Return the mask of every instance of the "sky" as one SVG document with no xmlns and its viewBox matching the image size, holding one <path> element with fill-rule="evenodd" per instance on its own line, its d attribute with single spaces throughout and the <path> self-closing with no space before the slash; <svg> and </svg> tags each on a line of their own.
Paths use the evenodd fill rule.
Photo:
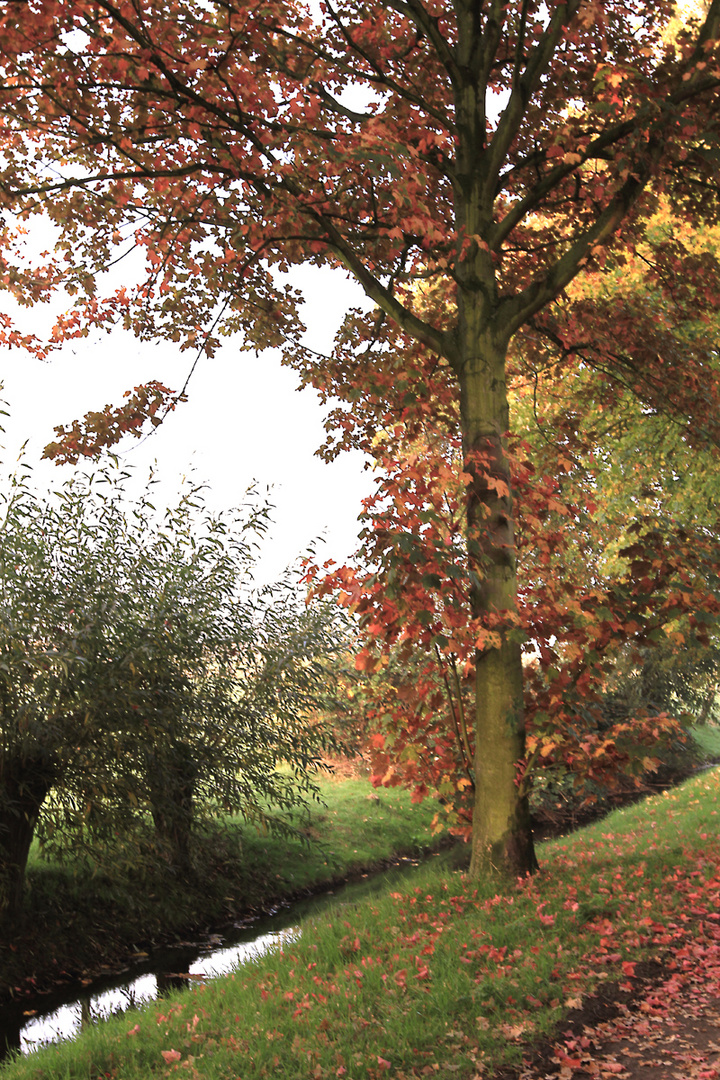
<svg viewBox="0 0 720 1080">
<path fill-rule="evenodd" d="M 324 439 L 323 421 L 326 413 L 312 389 L 299 391 L 296 373 L 281 367 L 279 352 L 269 350 L 258 357 L 241 351 L 232 338 L 213 358 L 200 360 L 188 388 L 188 397 L 145 442 L 128 437 L 118 446 L 123 462 L 144 478 L 155 460 L 160 480 L 158 501 L 172 502 L 184 474 L 209 485 L 208 500 L 218 510 L 242 504 L 247 488 L 255 482 L 263 493 L 269 486 L 274 523 L 264 542 L 255 575 L 258 584 L 275 580 L 318 536 L 325 540 L 317 549 L 322 560 L 344 561 L 355 551 L 361 500 L 372 491 L 373 481 L 361 455 L 349 453 L 327 465 L 314 454 Z M 58 484 L 73 468 L 40 461 L 43 447 L 54 438 L 53 427 L 82 417 L 87 410 L 122 404 L 123 391 L 154 378 L 175 390 L 181 389 L 194 358 L 168 343 L 139 343 L 131 334 L 118 330 L 67 345 L 45 364 L 17 349 L 0 351 L 0 379 L 9 416 L 3 422 L 2 474 L 10 472 L 26 439 L 25 459 L 33 466 L 35 486 L 42 491 Z M 292 283 L 301 286 L 308 300 L 302 314 L 308 330 L 305 342 L 318 351 L 327 350 L 347 308 L 364 304 L 363 292 L 340 271 L 308 267 L 295 270 Z M 35 309 L 20 313 L 24 329 L 41 327 L 50 321 L 50 313 Z"/>
</svg>

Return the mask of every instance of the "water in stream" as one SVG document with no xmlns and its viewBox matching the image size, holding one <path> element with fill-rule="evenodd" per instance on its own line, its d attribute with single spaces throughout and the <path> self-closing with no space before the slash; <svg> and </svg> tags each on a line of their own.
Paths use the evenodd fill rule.
<svg viewBox="0 0 720 1080">
<path fill-rule="evenodd" d="M 339 903 L 350 903 L 375 890 L 386 887 L 394 877 L 400 877 L 418 865 L 417 861 L 408 859 L 398 866 L 367 879 L 292 905 L 275 914 L 224 930 L 222 935 L 211 935 L 203 942 L 187 942 L 159 949 L 148 955 L 142 954 L 124 972 L 95 979 L 80 992 L 77 986 L 68 986 L 59 992 L 31 1002 L 26 999 L 15 1010 L 10 1006 L 0 1013 L 0 1056 L 13 1049 L 26 1054 L 44 1044 L 74 1037 L 87 1024 L 148 1002 L 172 989 L 188 985 L 192 981 L 216 977 L 232 971 L 250 958 L 260 955 L 276 944 L 301 933 L 301 920 Z"/>
<path fill-rule="evenodd" d="M 4 1033 L 6 1046 L 27 1053 L 44 1044 L 74 1037 L 88 1024 L 142 1005 L 173 989 L 198 981 L 228 973 L 250 958 L 260 955 L 284 938 L 291 937 L 299 932 L 297 926 L 260 932 L 256 926 L 246 936 L 250 939 L 229 944 L 226 936 L 220 946 L 211 942 L 206 946 L 180 946 L 162 950 L 115 978 L 94 980 L 84 995 L 42 1012 L 36 1009 L 36 1015 L 19 1017 L 7 1024 L 0 1020 L 0 1039 Z M 134 974 L 134 968 L 147 966 L 153 969 Z"/>
</svg>

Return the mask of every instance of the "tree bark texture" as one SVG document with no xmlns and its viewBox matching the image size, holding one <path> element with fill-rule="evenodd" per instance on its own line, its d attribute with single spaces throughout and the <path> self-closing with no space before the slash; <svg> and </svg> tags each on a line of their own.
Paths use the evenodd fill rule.
<svg viewBox="0 0 720 1080">
<path fill-rule="evenodd" d="M 482 33 L 480 8 L 469 0 L 456 0 L 455 9 L 458 22 L 457 73 L 454 82 L 456 125 L 456 170 L 454 180 L 454 203 L 458 250 L 456 266 L 457 314 L 454 367 L 460 384 L 460 411 L 465 470 L 471 477 L 467 491 L 467 543 L 471 583 L 470 606 L 478 631 L 476 661 L 475 741 L 475 800 L 470 874 L 476 877 L 492 868 L 509 875 L 521 875 L 536 870 L 528 801 L 517 786 L 519 764 L 525 756 L 522 652 L 503 613 L 517 613 L 517 573 L 511 474 L 506 442 L 510 425 L 506 378 L 507 351 L 512 331 L 505 323 L 493 257 L 485 240 L 492 232 L 500 149 L 510 130 L 489 143 L 485 91 L 501 25 L 490 19 Z M 482 632 L 495 629 L 495 637 L 488 642 Z M 512 128 L 511 108 L 507 124 Z"/>
<path fill-rule="evenodd" d="M 0 922 L 11 923 L 18 918 L 21 912 L 28 856 L 34 833 L 43 803 L 57 779 L 57 768 L 51 754 L 38 752 L 30 756 L 16 755 L 7 757 L 0 762 Z"/>
<path fill-rule="evenodd" d="M 493 616 L 517 612 L 517 573 L 513 515 L 512 482 L 505 438 L 510 423 L 505 378 L 505 344 L 476 329 L 468 338 L 468 357 L 460 372 L 463 443 L 466 468 L 472 478 L 468 486 L 467 537 L 470 569 L 473 576 L 470 598 L 472 613 L 481 631 L 486 626 L 492 631 Z M 528 800 L 517 788 L 518 765 L 525 755 L 525 740 L 521 649 L 506 618 L 496 630 L 500 642 L 485 643 L 480 635 L 476 654 L 475 777 L 474 821 L 470 875 L 477 876 L 491 868 L 512 876 L 535 871 L 536 867 Z"/>
</svg>

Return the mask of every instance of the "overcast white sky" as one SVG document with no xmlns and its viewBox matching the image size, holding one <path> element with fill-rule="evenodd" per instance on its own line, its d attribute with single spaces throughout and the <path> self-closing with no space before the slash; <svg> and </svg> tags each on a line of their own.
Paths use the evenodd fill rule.
<svg viewBox="0 0 720 1080">
<path fill-rule="evenodd" d="M 212 505 L 222 508 L 242 503 L 246 488 L 256 480 L 262 489 L 271 485 L 276 519 L 258 567 L 258 580 L 273 580 L 317 537 L 324 533 L 323 558 L 346 559 L 355 550 L 361 499 L 372 490 L 372 479 L 359 454 L 346 454 L 329 466 L 314 455 L 323 440 L 323 412 L 313 391 L 297 391 L 297 376 L 280 366 L 279 354 L 268 352 L 259 357 L 239 351 L 231 339 L 213 359 L 201 358 L 188 389 L 189 402 L 179 407 L 145 443 L 129 438 L 119 445 L 125 462 L 144 474 L 155 459 L 170 501 L 182 475 L 193 469 L 195 478 L 210 485 Z M 156 345 L 140 343 L 131 335 L 118 331 L 73 343 L 45 365 L 17 350 L 0 350 L 0 379 L 10 414 L 4 425 L 3 474 L 14 463 L 22 443 L 29 439 L 26 457 L 33 465 L 38 489 L 56 484 L 72 467 L 39 462 L 43 447 L 53 438 L 53 426 L 82 417 L 88 410 L 121 403 L 124 390 L 154 378 L 177 390 L 183 385 L 193 357 L 164 342 Z M 363 293 L 341 273 L 307 268 L 292 275 L 309 297 L 303 316 L 308 329 L 307 343 L 318 350 L 327 349 L 347 307 L 363 304 Z M 44 322 L 41 311 L 22 315 L 25 326 Z"/>
</svg>

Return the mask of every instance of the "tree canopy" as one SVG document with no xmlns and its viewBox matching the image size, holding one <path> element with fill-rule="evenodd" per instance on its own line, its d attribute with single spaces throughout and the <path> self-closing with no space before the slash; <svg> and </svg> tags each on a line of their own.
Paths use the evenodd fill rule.
<svg viewBox="0 0 720 1080">
<path fill-rule="evenodd" d="M 716 358 L 704 347 L 673 351 L 661 334 L 647 335 L 630 310 L 601 303 L 558 303 L 576 277 L 608 262 L 619 267 L 641 242 L 660 199 L 688 228 L 717 217 L 720 0 L 667 33 L 675 9 L 670 0 L 480 0 L 323 3 L 319 8 L 274 0 L 258 5 L 215 2 L 54 0 L 6 6 L 0 24 L 2 188 L 6 209 L 3 282 L 23 302 L 45 298 L 59 282 L 78 299 L 56 324 L 56 341 L 117 320 L 143 334 L 160 334 L 188 348 L 214 349 L 219 334 L 241 331 L 247 349 L 280 344 L 299 329 L 298 294 L 281 284 L 277 272 L 307 260 L 346 268 L 378 307 L 373 329 L 349 356 L 382 369 L 375 341 L 392 336 L 400 352 L 415 346 L 434 358 L 427 375 L 449 381 L 460 420 L 464 539 L 468 554 L 478 759 L 472 872 L 490 864 L 515 874 L 535 867 L 526 801 L 518 776 L 525 754 L 513 469 L 509 444 L 508 351 L 512 340 L 549 340 L 564 355 L 599 365 L 643 395 L 662 392 L 700 425 L 712 431 L 718 393 Z M 717 260 L 680 247 L 671 236 L 649 270 L 649 283 L 662 291 L 668 274 L 691 284 L 705 303 L 717 296 Z M 174 401 L 158 386 L 135 393 L 122 416 L 95 413 L 87 441 L 81 427 L 64 441 L 70 455 L 94 450 L 158 411 L 157 400 Z M 37 213 L 49 216 L 59 232 L 43 267 L 26 265 L 15 227 Z M 102 271 L 133 250 L 142 264 L 128 262 L 129 284 L 104 296 Z M 425 306 L 418 284 L 439 284 L 436 305 Z M 313 361 L 297 347 L 293 355 L 303 367 Z"/>
</svg>

